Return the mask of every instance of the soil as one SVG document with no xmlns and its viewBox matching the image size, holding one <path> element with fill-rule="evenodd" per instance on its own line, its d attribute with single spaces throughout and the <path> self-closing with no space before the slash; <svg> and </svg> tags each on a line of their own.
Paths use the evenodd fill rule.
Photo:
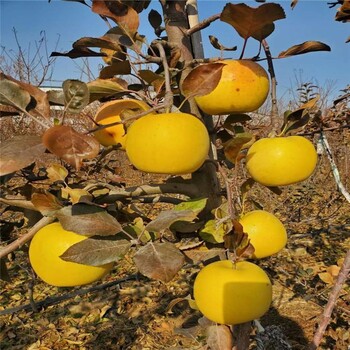
<svg viewBox="0 0 350 350">
<path fill-rule="evenodd" d="M 188 261 L 172 281 L 168 283 L 150 280 L 138 274 L 130 256 L 125 257 L 104 280 L 85 287 L 67 288 L 52 287 L 34 277 L 29 265 L 27 251 L 29 246 L 25 245 L 10 255 L 6 261 L 10 281 L 0 281 L 0 341 L 2 350 L 63 350 L 88 350 L 207 349 L 205 331 L 198 323 L 202 314 L 190 307 L 187 297 L 191 295 L 193 281 L 201 266 Z M 257 184 L 249 195 L 252 204 L 257 201 L 266 209 L 276 214 L 287 227 L 289 239 L 286 247 L 276 256 L 256 261 L 269 275 L 273 283 L 273 303 L 271 309 L 260 321 L 271 341 L 266 349 L 279 349 L 271 339 L 285 339 L 293 349 L 307 349 L 312 338 L 346 252 L 350 245 L 350 205 L 338 191 L 326 155 L 322 154 L 315 175 L 303 183 L 283 188 L 281 196 Z M 350 331 L 349 284 L 342 288 L 320 349 L 348 350 L 350 342 Z M 95 174 L 84 169 L 77 176 L 80 180 L 90 176 L 110 183 L 121 181 L 127 186 L 160 181 L 165 178 L 138 173 L 129 165 L 122 152 L 118 151 L 110 155 L 102 171 Z M 2 205 L 2 239 L 7 243 L 25 232 L 36 218 Z M 349 131 L 340 146 L 334 133 L 331 141 L 344 185 L 350 191 L 349 166 Z M 20 173 L 1 186 L 5 195 L 22 196 L 32 188 Z M 37 164 L 36 170 L 58 160 L 49 156 Z M 251 348 L 257 349 L 255 340 L 256 328 L 252 327 Z M 164 207 L 158 204 L 148 208 L 156 213 Z M 45 183 L 37 181 L 35 186 Z"/>
</svg>

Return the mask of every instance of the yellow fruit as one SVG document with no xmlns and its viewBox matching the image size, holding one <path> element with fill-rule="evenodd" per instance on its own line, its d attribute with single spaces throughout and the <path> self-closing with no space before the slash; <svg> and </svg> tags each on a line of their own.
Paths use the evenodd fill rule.
<svg viewBox="0 0 350 350">
<path fill-rule="evenodd" d="M 104 125 L 109 124 L 116 122 L 120 122 L 123 118 L 122 113 L 127 113 L 129 117 L 129 115 L 136 114 L 151 109 L 148 105 L 142 101 L 138 100 L 128 99 L 123 99 L 119 100 L 114 100 L 103 104 L 98 110 L 95 116 L 95 121 L 100 124 Z M 113 126 L 94 132 L 94 135 L 99 142 L 104 146 L 108 146 L 120 144 L 121 145 L 121 149 L 125 149 L 126 131 L 125 125 L 121 124 L 118 124 Z"/>
<path fill-rule="evenodd" d="M 69 231 L 64 230 L 60 223 L 56 222 L 48 225 L 39 230 L 32 239 L 29 249 L 29 259 L 32 267 L 36 274 L 45 282 L 51 285 L 63 287 L 79 286 L 91 283 L 100 279 L 112 269 L 113 263 L 106 264 L 101 266 L 90 266 L 62 260 L 60 257 L 64 252 L 74 244 L 79 242 L 88 238 L 88 237 Z"/>
<path fill-rule="evenodd" d="M 254 180 L 266 186 L 281 186 L 288 185 L 300 182 L 308 178 L 313 172 L 316 166 L 317 160 L 317 153 L 313 144 L 307 139 L 301 136 L 291 136 L 287 137 L 263 138 L 256 142 L 249 148 L 246 159 L 246 164 L 248 172 Z"/>
<path fill-rule="evenodd" d="M 272 298 L 272 289 L 270 280 L 266 273 L 258 266 L 252 263 L 246 261 L 238 262 L 234 265 L 232 261 L 224 260 L 212 263 L 204 267 L 198 274 L 194 283 L 194 297 L 197 306 L 204 316 L 210 320 L 222 324 L 238 324 L 247 322 L 259 318 L 267 312 L 270 306 Z"/>
<path fill-rule="evenodd" d="M 147 115 L 142 117 L 133 123 L 128 130 L 126 145 L 126 152 L 131 163 L 140 170 L 152 173 L 175 174 L 182 174 L 191 173 L 197 170 L 204 162 L 208 154 L 210 141 L 206 127 L 200 120 L 192 115 L 184 113 L 163 113 L 165 114 Z"/>
<path fill-rule="evenodd" d="M 275 215 L 263 210 L 255 210 L 245 214 L 239 221 L 243 227 L 243 229 L 248 235 L 251 244 L 254 246 L 255 250 L 253 257 L 258 259 L 270 256 L 277 253 L 284 248 L 287 242 L 287 233 L 285 228 L 281 221 Z"/>
<path fill-rule="evenodd" d="M 200 96 L 196 96 L 195 100 L 200 108 L 207 114 L 218 115 L 226 114 L 251 112 L 257 110 L 265 101 L 268 95 L 269 89 L 269 78 L 267 73 L 260 65 L 253 61 L 249 60 L 228 60 L 223 62 L 225 65 L 222 70 L 222 75 L 220 81 L 213 91 L 206 95 Z"/>
</svg>

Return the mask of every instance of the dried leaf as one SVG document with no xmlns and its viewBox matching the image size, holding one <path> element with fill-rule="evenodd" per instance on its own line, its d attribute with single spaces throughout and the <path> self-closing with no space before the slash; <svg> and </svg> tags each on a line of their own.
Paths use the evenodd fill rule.
<svg viewBox="0 0 350 350">
<path fill-rule="evenodd" d="M 331 50 L 330 46 L 318 41 L 307 41 L 301 44 L 295 45 L 286 50 L 281 52 L 278 56 L 278 58 L 283 58 L 307 53 L 311 52 L 320 51 L 331 51 Z"/>
<path fill-rule="evenodd" d="M 313 110 L 317 105 L 317 103 L 320 97 L 318 94 L 316 97 L 310 100 L 304 104 L 294 111 L 286 111 L 284 115 L 284 123 L 282 127 L 283 134 L 285 134 L 289 132 L 289 131 L 296 130 L 302 127 L 307 124 L 310 118 L 310 116 L 309 112 Z"/>
<path fill-rule="evenodd" d="M 206 331 L 207 339 L 207 344 L 210 348 L 212 350 L 232 350 L 233 344 L 233 339 L 232 334 L 228 326 L 224 325 L 220 325 L 216 324 L 217 325 L 212 325 L 208 327 L 207 327 Z"/>
<path fill-rule="evenodd" d="M 251 119 L 251 117 L 247 114 L 230 114 L 225 120 L 223 127 L 229 130 L 233 131 L 233 129 L 232 125 L 237 123 L 241 123 L 252 120 Z"/>
<path fill-rule="evenodd" d="M 109 97 L 118 93 L 122 93 L 128 91 L 128 86 L 127 82 L 121 79 L 117 78 L 111 79 L 98 79 L 88 82 L 87 84 L 90 94 L 90 102 L 105 97 Z"/>
<path fill-rule="evenodd" d="M 218 39 L 214 36 L 213 35 L 209 35 L 209 40 L 212 46 L 217 49 L 221 51 L 235 51 L 237 50 L 237 46 L 231 47 L 227 47 L 221 44 Z"/>
<path fill-rule="evenodd" d="M 57 217 L 64 229 L 88 236 L 92 236 L 96 235 L 103 236 L 108 236 L 113 235 L 122 231 L 122 227 L 116 219 L 106 211 L 98 207 L 81 204 L 77 204 L 75 205 L 63 208 L 57 213 Z"/>
<path fill-rule="evenodd" d="M 169 282 L 181 268 L 185 260 L 184 256 L 173 244 L 166 242 L 163 243 L 159 242 L 150 242 L 138 250 L 134 257 L 135 263 L 141 274 L 142 274 L 149 278 L 159 280 L 163 282 Z"/>
<path fill-rule="evenodd" d="M 121 51 L 122 49 L 118 41 L 112 40 L 116 37 L 114 35 L 114 37 L 110 35 L 106 35 L 97 38 L 93 37 L 84 37 L 79 39 L 72 44 L 73 48 L 77 49 L 89 47 L 95 47 L 113 50 L 114 51 Z"/>
<path fill-rule="evenodd" d="M 238 158 L 240 154 L 240 152 L 243 146 L 250 141 L 253 137 L 253 135 L 249 133 L 240 133 L 230 140 L 224 143 L 223 148 L 224 146 L 224 152 L 225 156 L 228 160 L 234 164 L 236 164 L 239 159 Z"/>
<path fill-rule="evenodd" d="M 200 262 L 204 262 L 209 260 L 212 261 L 215 259 L 217 260 L 221 260 L 226 259 L 226 257 L 224 249 L 213 248 L 209 249 L 205 247 L 200 247 L 202 248 L 196 248 L 182 251 L 185 256 L 189 259 L 190 259 L 193 264 L 199 264 Z"/>
<path fill-rule="evenodd" d="M 52 164 L 51 166 L 46 169 L 47 174 L 50 180 L 53 182 L 59 181 L 64 182 L 66 178 L 68 175 L 68 170 L 63 166 L 59 164 Z"/>
<path fill-rule="evenodd" d="M 5 282 L 11 282 L 11 278 L 9 274 L 5 259 L 1 258 L 0 259 L 0 280 L 4 281 Z"/>
<path fill-rule="evenodd" d="M 162 16 L 156 10 L 152 9 L 149 13 L 148 16 L 148 20 L 152 27 L 156 30 L 161 26 L 162 22 Z"/>
<path fill-rule="evenodd" d="M 73 128 L 69 126 L 59 125 L 52 127 L 45 132 L 42 138 L 43 143 L 49 151 L 65 161 L 76 169 L 79 170 L 84 159 L 92 159 L 98 155 L 100 146 L 97 140 L 91 136 L 78 133 Z"/>
<path fill-rule="evenodd" d="M 99 76 L 100 79 L 107 79 L 112 78 L 116 75 L 127 75 L 131 73 L 131 70 L 130 61 L 115 61 L 109 66 L 105 67 L 101 69 Z"/>
<path fill-rule="evenodd" d="M 243 226 L 236 220 L 232 220 L 232 230 L 224 236 L 224 244 L 225 248 L 229 250 L 230 252 L 234 252 L 234 256 L 237 260 L 242 259 L 251 258 L 255 250 L 249 239 L 248 234 L 243 231 Z"/>
<path fill-rule="evenodd" d="M 92 11 L 96 13 L 110 18 L 127 34 L 133 36 L 137 32 L 139 25 L 139 17 L 137 12 L 133 8 L 121 3 L 117 1 L 108 1 L 92 0 Z"/>
<path fill-rule="evenodd" d="M 285 14 L 281 5 L 274 3 L 270 3 L 264 4 L 256 8 L 252 8 L 245 4 L 233 4 L 227 3 L 220 16 L 220 20 L 232 25 L 241 37 L 247 40 L 250 36 L 260 41 L 269 36 L 274 30 L 274 21 L 285 18 Z"/>
<path fill-rule="evenodd" d="M 8 140 L 1 142 L 0 147 L 0 152 L 1 156 L 0 163 L 0 176 L 12 173 L 28 166 L 34 162 L 38 159 L 43 155 L 45 151 L 45 147 L 42 143 L 41 137 L 28 135 L 26 136 L 16 136 Z"/>
<path fill-rule="evenodd" d="M 50 116 L 50 107 L 46 92 L 43 91 L 39 88 L 30 84 L 23 82 L 17 80 L 7 75 L 0 73 L 0 103 L 4 103 L 2 99 L 3 94 L 10 93 L 10 92 L 6 86 L 6 81 L 11 81 L 20 86 L 19 87 L 28 92 L 32 99 L 28 105 L 28 102 L 23 109 L 27 109 L 27 111 L 30 111 L 36 115 L 47 118 L 51 117 Z M 20 99 L 24 97 L 22 92 L 19 92 L 19 95 L 15 97 L 15 101 L 18 97 Z M 5 86 L 1 85 L 5 84 Z M 23 101 L 25 105 L 25 101 Z M 20 106 L 23 107 L 23 105 Z"/>
<path fill-rule="evenodd" d="M 51 53 L 50 57 L 68 57 L 72 59 L 80 58 L 85 57 L 102 57 L 106 56 L 106 54 L 102 52 L 96 52 L 85 47 L 77 47 L 79 48 L 74 48 L 71 50 L 67 52 L 57 52 L 55 51 Z"/>
<path fill-rule="evenodd" d="M 62 204 L 56 196 L 47 191 L 42 191 L 44 192 L 39 192 L 33 193 L 32 198 L 31 196 L 31 201 L 36 209 L 40 211 L 40 213 L 44 216 L 55 216 L 58 211 L 63 208 Z"/>
<path fill-rule="evenodd" d="M 170 210 L 166 211 L 162 211 L 158 216 L 158 217 L 146 225 L 146 230 L 150 232 L 160 232 L 166 229 L 170 228 L 170 227 L 174 222 L 179 221 L 188 221 L 190 222 L 194 220 L 197 216 L 197 215 L 194 211 L 190 210 L 174 211 L 176 210 Z"/>
<path fill-rule="evenodd" d="M 124 227 L 124 230 L 136 238 L 137 236 L 141 241 L 142 243 L 146 243 L 152 240 L 159 238 L 158 236 L 153 233 L 151 233 L 147 231 L 144 223 L 142 217 L 138 217 L 134 219 L 133 223 L 128 225 L 129 226 Z"/>
<path fill-rule="evenodd" d="M 16 83 L 5 78 L 1 76 L 0 83 L 0 103 L 5 105 L 14 107 L 20 110 L 25 110 L 30 102 L 31 98 L 30 94 L 23 88 Z"/>
<path fill-rule="evenodd" d="M 89 90 L 87 84 L 81 81 L 77 80 L 65 80 L 62 85 L 64 94 L 66 110 L 71 113 L 77 113 L 81 112 L 84 107 L 89 103 Z"/>
<path fill-rule="evenodd" d="M 345 22 L 346 22 L 350 21 L 350 1 L 346 0 L 344 1 L 343 1 L 342 5 L 337 11 L 335 18 L 336 21 Z"/>
<path fill-rule="evenodd" d="M 204 95 L 208 94 L 215 89 L 218 84 L 219 83 L 224 65 L 223 63 L 211 63 L 199 65 L 195 68 L 187 75 L 182 84 L 181 88 L 185 96 L 192 96 Z"/>
<path fill-rule="evenodd" d="M 72 204 L 83 203 L 89 203 L 92 201 L 93 197 L 89 192 L 83 189 L 77 188 L 74 189 L 69 187 L 66 187 L 61 189 L 62 197 L 68 199 L 69 199 Z"/>
<path fill-rule="evenodd" d="M 298 0 L 292 0 L 290 5 L 292 9 L 294 9 L 298 2 Z"/>
<path fill-rule="evenodd" d="M 104 239 L 92 238 L 91 237 L 87 239 L 77 243 L 72 246 L 63 253 L 60 257 L 64 260 L 92 266 L 100 266 L 112 262 L 116 261 L 120 259 L 128 252 L 131 247 L 131 243 L 124 239 L 110 239 L 102 238 Z"/>
</svg>

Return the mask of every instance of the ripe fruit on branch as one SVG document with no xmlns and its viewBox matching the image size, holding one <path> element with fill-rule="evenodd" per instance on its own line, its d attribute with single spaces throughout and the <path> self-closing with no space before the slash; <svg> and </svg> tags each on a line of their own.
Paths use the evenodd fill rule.
<svg viewBox="0 0 350 350">
<path fill-rule="evenodd" d="M 139 100 L 131 99 L 122 99 L 120 100 L 115 100 L 104 103 L 98 110 L 95 116 L 95 121 L 99 124 L 105 125 L 110 124 L 116 122 L 120 122 L 123 118 L 122 114 L 127 112 L 128 116 L 133 114 L 135 115 L 141 112 L 149 110 L 151 108 L 144 102 Z M 125 125 L 121 124 L 117 124 L 104 129 L 94 132 L 94 135 L 99 142 L 104 146 L 108 146 L 120 144 L 121 145 L 121 149 L 125 149 L 126 131 Z"/>
<path fill-rule="evenodd" d="M 238 324 L 247 322 L 259 318 L 266 313 L 270 306 L 272 298 L 272 289 L 270 280 L 266 273 L 258 266 L 252 263 L 245 261 L 234 263 L 229 260 L 222 260 L 210 264 L 204 267 L 198 274 L 194 283 L 194 298 L 198 308 L 202 313 L 206 317 L 211 321 L 223 324 Z"/>
<path fill-rule="evenodd" d="M 89 237 L 82 235 L 63 229 L 60 223 L 56 222 L 48 225 L 39 230 L 32 239 L 29 249 L 29 259 L 32 267 L 36 274 L 45 282 L 51 285 L 63 287 L 68 287 L 84 285 L 94 282 L 100 279 L 112 269 L 113 263 L 106 264 L 101 266 L 90 266 L 72 262 L 65 261 L 59 257 L 69 248 L 76 243 L 88 238 Z"/>
<path fill-rule="evenodd" d="M 266 100 L 269 90 L 269 80 L 268 75 L 264 69 L 256 62 L 249 60 L 229 60 L 221 62 L 225 64 L 222 70 L 221 78 L 218 84 L 213 91 L 206 95 L 200 96 L 196 96 L 195 100 L 199 107 L 207 114 L 216 115 L 251 112 L 257 110 Z"/>
<path fill-rule="evenodd" d="M 313 144 L 307 138 L 300 136 L 290 136 L 288 137 L 262 138 L 256 142 L 249 148 L 246 159 L 246 164 L 248 172 L 254 180 L 266 186 L 284 186 L 300 182 L 308 178 L 313 172 L 316 166 L 317 160 L 317 153 Z"/>
<path fill-rule="evenodd" d="M 162 114 L 149 114 L 135 121 L 128 129 L 126 144 L 126 152 L 131 163 L 140 170 L 152 173 L 175 174 L 182 174 L 191 173 L 197 170 L 203 163 L 207 157 L 210 143 L 208 133 L 204 124 L 197 118 L 192 115 L 184 113 L 164 113 Z"/>
<path fill-rule="evenodd" d="M 287 242 L 287 233 L 285 228 L 281 221 L 275 215 L 263 210 L 254 210 L 243 215 L 239 220 L 239 221 L 243 227 L 243 231 L 247 233 L 251 243 L 255 249 L 253 257 L 258 259 L 270 256 L 277 253 L 284 248 Z"/>
</svg>

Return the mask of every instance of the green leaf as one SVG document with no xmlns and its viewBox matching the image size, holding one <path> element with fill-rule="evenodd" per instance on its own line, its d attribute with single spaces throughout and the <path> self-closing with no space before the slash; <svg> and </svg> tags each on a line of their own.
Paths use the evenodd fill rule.
<svg viewBox="0 0 350 350">
<path fill-rule="evenodd" d="M 224 241 L 224 237 L 226 233 L 230 231 L 230 226 L 227 222 L 223 222 L 219 220 L 212 219 L 207 221 L 204 227 L 199 233 L 200 237 L 206 242 L 216 244 L 225 242 Z"/>
<path fill-rule="evenodd" d="M 181 203 L 174 206 L 174 210 L 177 211 L 185 211 L 190 210 L 194 212 L 197 215 L 204 209 L 207 203 L 208 198 L 201 198 L 199 199 L 192 199 Z"/>
<path fill-rule="evenodd" d="M 87 86 L 84 82 L 77 80 L 65 80 L 62 85 L 65 99 L 65 104 L 66 108 L 69 113 L 77 113 L 81 112 L 84 107 L 89 103 L 89 90 Z"/>
</svg>

